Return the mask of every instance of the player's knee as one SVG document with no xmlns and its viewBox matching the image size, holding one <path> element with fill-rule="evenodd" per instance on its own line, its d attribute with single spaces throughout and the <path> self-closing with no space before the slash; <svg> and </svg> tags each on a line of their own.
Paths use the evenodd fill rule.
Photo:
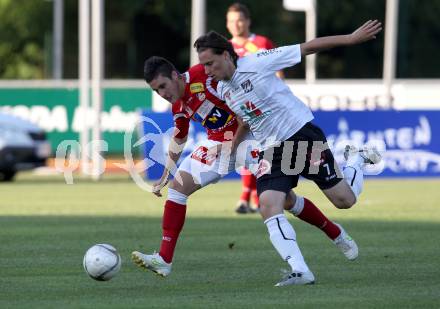
<svg viewBox="0 0 440 309">
<path fill-rule="evenodd" d="M 181 193 L 184 193 L 182 192 L 181 192 L 183 188 L 183 186 L 182 186 L 174 179 L 173 179 L 169 182 L 168 186 L 169 188 L 177 191 Z"/>
<path fill-rule="evenodd" d="M 264 218 L 269 216 L 270 218 L 271 208 L 271 202 L 269 198 L 259 195 L 259 207 L 260 213 L 263 217 Z"/>
<path fill-rule="evenodd" d="M 295 205 L 296 200 L 296 196 L 292 193 L 288 193 L 290 194 L 287 194 L 286 199 L 284 203 L 284 210 L 290 211 Z"/>
<path fill-rule="evenodd" d="M 175 180 L 177 179 L 172 179 L 168 185 L 169 189 L 175 190 L 176 191 L 182 194 L 188 195 L 188 191 L 183 184 L 182 184 Z"/>
<path fill-rule="evenodd" d="M 172 189 L 187 196 L 189 196 L 193 193 L 198 190 L 200 186 L 188 181 L 180 181 L 175 178 L 170 181 L 168 185 L 169 189 Z"/>
<path fill-rule="evenodd" d="M 259 205 L 260 209 L 261 207 L 266 208 L 264 207 L 269 207 L 270 205 L 269 201 L 262 199 L 264 200 L 259 199 Z"/>
<path fill-rule="evenodd" d="M 348 209 L 352 207 L 356 202 L 356 198 L 353 193 L 353 195 L 349 195 L 338 198 L 335 202 L 334 200 L 334 205 L 339 209 Z"/>
</svg>

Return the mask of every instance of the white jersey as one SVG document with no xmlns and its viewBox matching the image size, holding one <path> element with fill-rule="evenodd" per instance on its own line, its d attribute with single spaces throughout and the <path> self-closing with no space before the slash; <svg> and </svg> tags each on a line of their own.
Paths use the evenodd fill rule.
<svg viewBox="0 0 440 309">
<path fill-rule="evenodd" d="M 293 66 L 301 61 L 300 45 L 292 45 L 259 52 L 239 59 L 234 73 L 231 79 L 219 82 L 217 89 L 220 95 L 234 113 L 240 117 L 244 122 L 248 124 L 255 138 L 262 146 L 263 151 L 289 138 L 302 128 L 305 124 L 313 119 L 312 112 L 302 101 L 295 96 L 284 82 L 275 75 L 277 71 Z"/>
</svg>

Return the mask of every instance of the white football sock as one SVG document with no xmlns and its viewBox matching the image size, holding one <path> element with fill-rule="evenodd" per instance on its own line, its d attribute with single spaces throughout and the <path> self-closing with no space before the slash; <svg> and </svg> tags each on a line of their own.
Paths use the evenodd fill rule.
<svg viewBox="0 0 440 309">
<path fill-rule="evenodd" d="M 358 154 L 356 154 L 348 159 L 346 165 L 343 169 L 344 178 L 351 188 L 357 199 L 362 191 L 363 187 L 363 172 L 362 167 L 364 163 L 364 159 Z"/>
<path fill-rule="evenodd" d="M 282 258 L 284 260 L 288 262 L 292 269 L 292 272 L 304 272 L 309 271 L 309 269 L 305 262 L 301 252 L 297 244 L 296 239 L 296 234 L 292 226 L 283 214 L 279 214 L 269 218 L 266 220 L 264 222 L 267 226 L 270 237 L 271 242 Z"/>
<path fill-rule="evenodd" d="M 187 203 L 188 196 L 173 189 L 169 188 L 168 189 L 168 195 L 167 199 L 178 204 L 187 206 L 186 205 Z"/>
</svg>

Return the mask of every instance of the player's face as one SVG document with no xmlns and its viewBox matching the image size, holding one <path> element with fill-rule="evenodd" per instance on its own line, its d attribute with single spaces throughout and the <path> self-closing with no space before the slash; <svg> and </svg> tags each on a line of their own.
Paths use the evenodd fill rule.
<svg viewBox="0 0 440 309">
<path fill-rule="evenodd" d="M 211 49 L 207 49 L 198 53 L 200 63 L 205 67 L 205 73 L 213 78 L 218 81 L 221 80 L 229 80 L 232 76 L 235 70 L 235 66 L 234 66 L 230 56 L 226 50 L 221 55 L 214 54 Z"/>
<path fill-rule="evenodd" d="M 243 36 L 248 36 L 249 34 L 250 24 L 250 20 L 245 18 L 241 12 L 234 12 L 232 11 L 227 13 L 226 17 L 227 23 L 226 25 L 228 30 L 232 36 L 232 37 Z"/>
<path fill-rule="evenodd" d="M 179 76 L 176 72 L 172 72 L 171 78 L 166 77 L 160 74 L 154 79 L 149 83 L 150 87 L 155 91 L 163 98 L 169 102 L 173 103 L 179 99 L 183 94 L 179 85 Z"/>
</svg>

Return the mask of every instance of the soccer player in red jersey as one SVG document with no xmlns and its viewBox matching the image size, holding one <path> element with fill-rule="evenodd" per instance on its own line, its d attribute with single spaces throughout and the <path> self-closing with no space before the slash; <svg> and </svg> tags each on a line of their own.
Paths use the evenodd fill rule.
<svg viewBox="0 0 440 309">
<path fill-rule="evenodd" d="M 211 183 L 215 183 L 224 176 L 235 169 L 236 157 L 232 154 L 229 160 L 223 160 L 218 153 L 218 148 L 224 142 L 231 141 L 234 135 L 239 135 L 241 131 L 248 135 L 248 131 L 239 130 L 239 123 L 237 119 L 224 102 L 217 97 L 216 89 L 217 82 L 206 75 L 202 65 L 195 65 L 181 75 L 170 62 L 160 57 L 151 57 L 145 62 L 144 75 L 146 82 L 162 97 L 171 103 L 174 122 L 174 133 L 170 142 L 167 161 L 161 178 L 153 186 L 153 194 L 161 196 L 160 190 L 167 184 L 171 174 L 174 174 L 174 179 L 169 183 L 167 200 L 165 204 L 162 224 L 163 230 L 163 235 L 159 253 L 148 255 L 136 251 L 132 253 L 132 258 L 137 265 L 151 270 L 162 276 L 167 276 L 171 270 L 171 264 L 177 240 L 185 222 L 187 198 L 194 192 Z M 200 142 L 192 153 L 182 161 L 177 169 L 177 163 L 187 140 L 190 120 L 199 122 L 206 128 L 208 138 Z M 257 154 L 249 150 L 244 161 L 257 163 Z"/>
<path fill-rule="evenodd" d="M 175 177 L 169 182 L 167 200 L 165 204 L 162 225 L 163 230 L 160 252 L 149 255 L 136 251 L 132 252 L 132 259 L 138 266 L 148 269 L 162 276 L 170 275 L 175 246 L 185 221 L 187 200 L 190 195 L 201 188 L 217 181 L 230 172 L 243 165 L 251 167 L 258 162 L 258 157 L 252 147 L 242 147 L 247 151 L 235 151 L 230 153 L 229 160 L 222 160 L 223 154 L 229 150 L 238 148 L 234 144 L 236 140 L 242 140 L 251 141 L 251 136 L 244 126 L 219 97 L 216 90 L 217 81 L 205 74 L 205 69 L 201 64 L 191 67 L 186 73 L 180 74 L 170 62 L 160 57 L 151 57 L 145 62 L 144 75 L 146 82 L 162 97 L 171 103 L 175 126 L 173 136 L 170 142 L 167 161 L 161 179 L 154 184 L 153 193 L 158 196 L 162 196 L 160 191 L 167 183 L 171 173 Z M 345 231 L 325 217 L 313 203 L 304 198 L 292 194 L 287 197 L 285 209 L 302 220 L 319 228 L 327 235 L 348 258 L 345 251 L 348 245 L 344 239 Z M 208 138 L 199 143 L 191 155 L 187 156 L 177 169 L 177 163 L 187 139 L 190 120 L 200 122 L 206 129 Z M 229 143 L 229 147 L 225 147 L 226 151 L 222 147 L 219 156 L 219 147 Z"/>
</svg>

